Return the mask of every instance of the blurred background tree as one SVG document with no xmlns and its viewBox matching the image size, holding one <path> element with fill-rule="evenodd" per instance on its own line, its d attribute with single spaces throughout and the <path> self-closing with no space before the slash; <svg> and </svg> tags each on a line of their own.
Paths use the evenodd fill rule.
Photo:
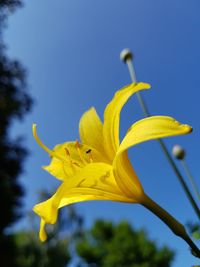
<svg viewBox="0 0 200 267">
<path fill-rule="evenodd" d="M 3 39 L 3 28 L 5 27 L 8 15 L 17 7 L 21 5 L 21 1 L 13 0 L 1 0 L 0 3 L 0 208 L 1 212 L 0 227 L 0 259 L 3 266 L 14 266 L 16 250 L 12 235 L 8 233 L 8 229 L 12 224 L 18 220 L 20 216 L 21 198 L 23 195 L 23 190 L 17 179 L 23 170 L 23 164 L 27 151 L 23 145 L 22 146 L 21 138 L 11 139 L 9 133 L 10 124 L 16 119 L 23 119 L 26 113 L 30 111 L 32 102 L 31 98 L 26 91 L 27 88 L 26 83 L 26 74 L 25 70 L 19 61 L 9 59 L 6 53 L 6 48 Z"/>
<path fill-rule="evenodd" d="M 47 243 L 42 243 L 39 239 L 35 231 L 23 231 L 15 234 L 15 239 L 17 246 L 17 255 L 16 264 L 21 267 L 57 267 L 57 266 L 61 267 L 65 267 L 71 258 L 67 249 L 68 244 L 66 239 L 60 239 L 55 240 L 55 237 L 48 239 Z"/>
<path fill-rule="evenodd" d="M 148 237 L 146 231 L 142 229 L 137 231 L 126 222 L 122 222 L 116 225 L 110 222 L 106 222 L 101 220 L 97 220 L 92 227 L 82 236 L 77 244 L 77 251 L 78 255 L 82 258 L 83 262 L 79 264 L 79 266 L 112 267 L 154 267 L 156 266 L 169 267 L 174 257 L 174 252 L 166 246 L 159 248 L 154 241 L 151 241 Z"/>
</svg>

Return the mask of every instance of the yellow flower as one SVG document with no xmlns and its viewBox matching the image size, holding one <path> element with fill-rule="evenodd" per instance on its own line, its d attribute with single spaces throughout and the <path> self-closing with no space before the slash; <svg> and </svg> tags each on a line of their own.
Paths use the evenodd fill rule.
<svg viewBox="0 0 200 267">
<path fill-rule="evenodd" d="M 66 205 L 78 202 L 92 200 L 107 200 L 134 203 L 144 203 L 147 198 L 140 182 L 128 158 L 127 149 L 135 145 L 148 140 L 177 135 L 184 134 L 191 132 L 191 127 L 187 125 L 182 125 L 171 117 L 161 116 L 153 116 L 138 121 L 131 126 L 120 144 L 119 133 L 120 113 L 122 108 L 129 98 L 136 92 L 145 89 L 149 89 L 151 85 L 144 83 L 134 83 L 123 88 L 116 93 L 111 101 L 107 106 L 104 113 L 104 120 L 103 124 L 93 107 L 84 113 L 80 121 L 79 129 L 81 142 L 75 141 L 56 145 L 52 151 L 43 144 L 37 135 L 36 130 L 36 125 L 33 125 L 33 133 L 36 140 L 42 148 L 48 152 L 52 159 L 50 165 L 43 168 L 62 182 L 54 195 L 46 201 L 38 204 L 34 207 L 34 211 L 41 217 L 40 233 L 39 236 L 42 241 L 47 239 L 44 227 L 46 223 L 53 224 L 56 222 L 57 218 L 58 209 Z"/>
</svg>

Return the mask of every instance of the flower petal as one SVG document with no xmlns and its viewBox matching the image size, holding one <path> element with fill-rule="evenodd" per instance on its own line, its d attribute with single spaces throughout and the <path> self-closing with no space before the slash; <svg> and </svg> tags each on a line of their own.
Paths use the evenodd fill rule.
<svg viewBox="0 0 200 267">
<path fill-rule="evenodd" d="M 132 125 L 130 129 L 128 131 L 121 144 L 117 153 L 118 154 L 126 150 L 130 147 L 145 141 L 161 138 L 166 137 L 180 135 L 189 133 L 193 130 L 192 129 L 189 125 L 182 124 L 175 120 L 174 118 L 165 116 L 153 116 L 138 121 Z"/>
<path fill-rule="evenodd" d="M 103 137 L 104 139 L 104 148 L 110 160 L 113 160 L 116 153 L 119 147 L 119 131 L 120 113 L 122 108 L 127 101 L 135 92 L 145 89 L 149 89 L 150 85 L 146 83 L 135 83 L 124 87 L 116 93 L 111 101 L 107 106 L 104 113 Z"/>
<path fill-rule="evenodd" d="M 120 145 L 113 163 L 114 173 L 116 178 L 116 182 L 124 193 L 128 196 L 134 198 L 139 202 L 142 199 L 144 191 L 143 190 L 139 180 L 132 167 L 127 154 L 127 149 L 132 146 L 145 141 L 164 137 L 176 135 L 185 134 L 191 132 L 191 127 L 187 125 L 183 125 L 176 121 L 171 117 L 159 116 L 152 116 L 154 117 L 149 117 L 141 120 L 132 125 L 132 126 L 127 133 L 125 137 Z"/>
<path fill-rule="evenodd" d="M 34 207 L 34 211 L 42 218 L 40 236 L 43 239 L 45 239 L 44 228 L 44 222 L 47 223 L 53 224 L 56 222 L 58 209 L 63 206 L 78 202 L 86 201 L 91 200 L 107 200 L 127 202 L 135 202 L 132 199 L 127 197 L 120 189 L 116 183 L 114 175 L 113 176 L 112 166 L 104 163 L 92 163 L 85 166 L 81 171 L 71 178 L 62 183 L 56 192 L 51 198 L 44 202 L 38 204 Z"/>
<path fill-rule="evenodd" d="M 103 147 L 103 126 L 101 121 L 94 107 L 92 107 L 82 115 L 82 116 L 79 123 L 79 131 L 80 135 L 81 143 L 85 144 L 97 150 L 104 155 L 105 153 Z"/>
<path fill-rule="evenodd" d="M 140 201 L 144 193 L 142 186 L 130 162 L 128 158 L 128 154 L 126 150 L 117 156 L 114 161 L 113 164 L 114 173 L 117 184 L 127 197 L 131 198 L 135 202 L 140 203 Z"/>
</svg>

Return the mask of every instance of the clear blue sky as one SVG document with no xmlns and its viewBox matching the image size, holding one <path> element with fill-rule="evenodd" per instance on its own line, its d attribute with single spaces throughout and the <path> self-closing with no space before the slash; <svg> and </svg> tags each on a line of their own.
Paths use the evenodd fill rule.
<svg viewBox="0 0 200 267">
<path fill-rule="evenodd" d="M 10 56 L 19 59 L 28 68 L 28 80 L 30 91 L 36 102 L 33 112 L 26 119 L 23 124 L 15 123 L 12 129 L 12 137 L 21 134 L 26 137 L 25 143 L 31 152 L 25 166 L 25 172 L 21 177 L 21 181 L 27 191 L 24 200 L 25 209 L 29 211 L 37 201 L 37 192 L 44 188 L 51 189 L 59 183 L 39 167 L 49 162 L 48 156 L 35 142 L 32 136 L 31 126 L 34 121 L 38 124 L 38 132 L 43 141 L 50 147 L 68 140 L 75 140 L 78 136 L 78 123 L 82 113 L 91 106 L 95 106 L 101 116 L 105 106 L 117 90 L 131 81 L 126 67 L 119 59 L 119 52 L 127 46 L 135 52 L 135 64 L 138 80 L 151 83 L 152 87 L 151 91 L 143 93 L 152 115 L 170 115 L 183 122 L 193 126 L 194 131 L 191 135 L 167 139 L 166 143 L 170 150 L 174 144 L 179 143 L 187 149 L 187 160 L 192 172 L 196 178 L 199 186 L 199 155 L 200 133 L 199 105 L 200 93 L 199 87 L 200 81 L 200 18 L 199 14 L 200 6 L 199 0 L 166 1 L 152 0 L 128 0 L 124 1 L 108 0 L 95 1 L 91 0 L 45 1 L 25 0 L 25 7 L 10 17 L 7 30 L 5 32 L 5 39 L 9 47 L 8 52 Z M 174 174 L 156 142 L 152 141 L 132 148 L 130 155 L 133 164 L 147 193 L 183 223 L 198 220 L 188 202 Z M 189 254 L 187 246 L 182 240 L 172 234 L 164 224 L 142 207 L 138 205 L 123 204 L 107 202 L 90 202 L 77 205 L 78 211 L 84 216 L 87 227 L 97 218 L 109 219 L 116 222 L 126 219 L 136 227 L 145 227 L 148 231 L 151 238 L 157 240 L 159 244 L 167 244 L 178 252 L 173 267 L 190 266 L 199 262 Z M 121 130 L 123 135 L 132 122 L 144 117 L 134 96 L 123 110 Z"/>
</svg>

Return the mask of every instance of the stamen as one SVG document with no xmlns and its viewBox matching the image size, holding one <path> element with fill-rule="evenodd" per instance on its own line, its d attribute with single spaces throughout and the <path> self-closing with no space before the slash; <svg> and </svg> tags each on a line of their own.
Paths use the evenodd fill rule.
<svg viewBox="0 0 200 267">
<path fill-rule="evenodd" d="M 93 160 L 91 152 L 93 150 L 89 149 L 86 151 L 86 155 L 87 153 L 89 157 L 89 161 L 90 163 L 94 161 Z"/>
<path fill-rule="evenodd" d="M 89 153 L 89 160 L 91 164 L 93 161 L 92 155 L 93 154 Z"/>
<path fill-rule="evenodd" d="M 76 162 L 72 162 L 72 164 L 80 168 L 81 166 Z"/>
<path fill-rule="evenodd" d="M 68 149 L 66 148 L 64 148 L 67 156 L 70 157 L 70 153 Z"/>
<path fill-rule="evenodd" d="M 77 150 L 80 158 L 82 162 L 82 163 L 87 164 L 89 163 L 84 159 L 84 157 L 82 155 L 80 148 L 81 148 L 81 145 L 78 140 L 77 140 L 75 144 Z"/>
<path fill-rule="evenodd" d="M 73 166 L 74 163 L 70 157 L 70 153 L 68 149 L 65 147 L 64 149 L 66 153 L 67 158 L 68 157 L 70 165 L 71 165 L 71 167 L 73 170 L 74 172 L 74 164 Z"/>
</svg>

